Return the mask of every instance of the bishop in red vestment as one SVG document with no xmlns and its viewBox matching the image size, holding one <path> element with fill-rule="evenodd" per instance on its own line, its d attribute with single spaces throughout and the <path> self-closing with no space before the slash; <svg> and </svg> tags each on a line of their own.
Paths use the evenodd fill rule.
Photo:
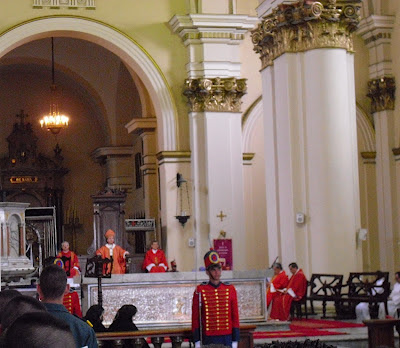
<svg viewBox="0 0 400 348">
<path fill-rule="evenodd" d="M 75 276 L 80 274 L 80 267 L 78 257 L 74 252 L 69 250 L 69 243 L 68 241 L 64 241 L 61 245 L 61 247 L 62 251 L 61 251 L 57 254 L 57 258 L 61 259 L 63 262 L 63 267 L 67 274 L 68 278 L 72 278 Z"/>
<path fill-rule="evenodd" d="M 279 263 L 275 263 L 273 266 L 274 275 L 270 282 L 268 283 L 267 292 L 267 306 L 268 308 L 272 300 L 276 297 L 280 290 L 284 289 L 287 285 L 289 280 L 285 272 L 282 268 L 282 265 Z"/>
<path fill-rule="evenodd" d="M 126 262 L 125 257 L 130 253 L 114 243 L 115 232 L 111 229 L 106 232 L 105 236 L 107 241 L 106 245 L 103 246 L 96 251 L 96 255 L 100 255 L 103 259 L 106 258 L 111 258 L 111 255 L 113 260 L 112 265 L 112 274 L 125 274 L 126 270 Z M 110 263 L 107 267 L 111 267 Z"/>
<path fill-rule="evenodd" d="M 168 268 L 168 263 L 164 252 L 160 249 L 159 250 L 159 245 L 157 241 L 153 241 L 151 245 L 151 249 L 146 252 L 145 258 L 142 265 L 142 269 L 152 273 L 166 272 Z"/>
<path fill-rule="evenodd" d="M 292 275 L 290 279 L 286 289 L 282 292 L 278 292 L 278 294 L 274 299 L 271 310 L 270 317 L 271 319 L 275 319 L 283 321 L 289 320 L 290 312 L 292 301 L 299 301 L 306 295 L 307 285 L 307 280 L 302 270 L 298 268 L 297 263 L 292 263 L 288 266 Z"/>
</svg>

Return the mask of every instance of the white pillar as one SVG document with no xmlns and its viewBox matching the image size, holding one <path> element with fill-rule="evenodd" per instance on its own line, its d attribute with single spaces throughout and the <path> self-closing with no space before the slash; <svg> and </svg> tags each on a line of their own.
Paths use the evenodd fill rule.
<svg viewBox="0 0 400 348">
<path fill-rule="evenodd" d="M 246 256 L 240 250 L 245 241 L 243 182 L 240 100 L 246 89 L 245 79 L 239 79 L 241 66 L 240 59 L 239 44 L 247 31 L 253 27 L 257 19 L 250 16 L 221 14 L 191 14 L 187 16 L 174 16 L 169 23 L 173 31 L 179 34 L 188 49 L 189 61 L 186 66 L 188 78 L 184 94 L 188 97 L 190 109 L 190 133 L 191 137 L 194 229 L 193 234 L 197 241 L 196 256 L 197 268 L 203 265 L 203 256 L 222 232 L 228 238 L 233 240 L 233 266 L 235 270 L 246 269 Z"/>
<path fill-rule="evenodd" d="M 339 33 L 350 29 L 342 24 L 343 14 L 338 23 L 329 22 L 320 17 L 321 11 L 326 16 L 341 12 L 339 6 L 328 13 L 320 3 L 305 4 L 288 4 L 268 14 L 258 28 L 252 32 L 255 49 L 260 54 L 263 66 L 262 73 L 265 140 L 267 213 L 269 255 L 271 262 L 277 255 L 284 265 L 296 260 L 309 273 L 347 273 L 361 268 L 361 248 L 357 249 L 356 235 L 360 227 L 360 205 L 359 198 L 354 69 L 351 34 L 343 35 L 339 41 Z M 305 214 L 305 223 L 296 223 L 297 214 Z M 304 7 L 304 12 L 298 11 L 299 6 Z M 308 14 L 298 19 L 299 13 Z M 329 38 L 324 36 L 327 30 L 330 34 Z M 292 18 L 289 11 L 294 13 Z"/>
<path fill-rule="evenodd" d="M 397 269 L 396 257 L 399 253 L 400 238 L 398 229 L 397 212 L 398 208 L 397 197 L 397 192 L 400 186 L 397 179 L 395 160 L 392 151 L 396 146 L 395 124 L 394 120 L 395 94 L 395 82 L 393 76 L 391 50 L 391 36 L 396 19 L 392 16 L 373 15 L 362 20 L 358 32 L 363 38 L 365 43 L 369 50 L 369 72 L 368 95 L 371 99 L 371 111 L 374 117 L 376 148 L 376 179 L 378 214 L 378 222 L 380 269 L 394 273 Z"/>
</svg>

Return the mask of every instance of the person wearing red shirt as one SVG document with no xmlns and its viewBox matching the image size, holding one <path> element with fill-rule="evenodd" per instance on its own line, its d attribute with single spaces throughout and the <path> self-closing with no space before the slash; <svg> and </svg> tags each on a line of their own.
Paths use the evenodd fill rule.
<svg viewBox="0 0 400 348">
<path fill-rule="evenodd" d="M 125 274 L 126 270 L 126 262 L 125 258 L 130 253 L 114 243 L 115 232 L 113 230 L 109 229 L 105 234 L 106 239 L 107 243 L 96 251 L 96 255 L 100 255 L 103 259 L 108 258 L 109 260 L 112 256 L 112 274 Z M 111 268 L 111 263 L 107 265 Z"/>
<path fill-rule="evenodd" d="M 273 301 L 270 316 L 271 319 L 275 319 L 283 321 L 287 321 L 289 318 L 292 301 L 299 301 L 306 295 L 307 285 L 307 280 L 302 270 L 298 268 L 298 264 L 294 263 L 289 264 L 289 269 L 292 275 L 286 288 L 282 292 L 278 292 Z"/>
<path fill-rule="evenodd" d="M 168 263 L 165 254 L 163 250 L 159 249 L 159 245 L 157 241 L 152 241 L 151 247 L 152 248 L 146 252 L 145 258 L 143 262 L 142 267 L 143 270 L 147 270 L 147 272 L 154 273 L 166 272 L 168 268 Z"/>
<path fill-rule="evenodd" d="M 57 254 L 57 258 L 61 259 L 63 262 L 63 267 L 67 274 L 68 278 L 72 278 L 80 274 L 81 271 L 79 263 L 78 257 L 74 252 L 69 249 L 70 246 L 68 241 L 64 241 L 61 245 L 61 251 Z"/>
<path fill-rule="evenodd" d="M 78 292 L 70 288 L 70 291 L 66 294 L 64 295 L 63 300 L 63 305 L 67 308 L 68 312 L 79 317 L 80 318 L 82 318 L 82 314 Z"/>
<path fill-rule="evenodd" d="M 236 290 L 234 286 L 220 281 L 222 270 L 221 264 L 218 253 L 212 250 L 205 254 L 204 259 L 207 274 L 209 278 L 209 282 L 205 282 L 197 286 L 193 296 L 192 309 L 192 323 L 193 339 L 195 343 L 195 348 L 201 347 L 203 345 L 216 344 L 220 344 L 228 347 L 237 348 L 239 340 L 239 318 L 237 296 Z"/>
<path fill-rule="evenodd" d="M 270 305 L 272 300 L 276 297 L 280 290 L 284 289 L 287 285 L 289 280 L 285 272 L 282 268 L 282 265 L 279 263 L 274 263 L 273 266 L 274 275 L 271 280 L 271 281 L 267 283 L 267 309 Z"/>
</svg>

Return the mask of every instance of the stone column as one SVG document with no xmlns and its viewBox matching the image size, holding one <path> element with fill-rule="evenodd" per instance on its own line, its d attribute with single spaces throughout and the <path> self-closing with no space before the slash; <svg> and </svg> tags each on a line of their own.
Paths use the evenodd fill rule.
<svg viewBox="0 0 400 348">
<path fill-rule="evenodd" d="M 144 192 L 145 214 L 146 218 L 152 218 L 156 219 L 157 233 L 156 239 L 160 239 L 160 227 L 158 222 L 159 202 L 159 193 L 157 174 L 157 165 L 156 161 L 157 143 L 156 127 L 157 123 L 156 118 L 137 118 L 129 122 L 126 126 L 128 133 L 134 133 L 140 135 L 142 140 L 143 148 L 141 172 L 143 176 Z"/>
<path fill-rule="evenodd" d="M 246 91 L 246 79 L 240 79 L 240 59 L 239 44 L 248 30 L 254 27 L 256 19 L 248 16 L 219 14 L 193 14 L 186 16 L 174 16 L 170 21 L 170 25 L 174 31 L 178 33 L 188 48 L 189 62 L 186 66 L 188 78 L 185 83 L 184 95 L 188 98 L 190 110 L 191 162 L 193 192 L 194 233 L 197 243 L 196 254 L 197 266 L 203 265 L 202 257 L 212 244 L 214 239 L 224 235 L 233 241 L 233 268 L 237 270 L 246 269 L 246 256 L 240 250 L 246 239 L 244 219 L 243 174 L 242 161 L 240 100 Z"/>
<path fill-rule="evenodd" d="M 122 190 L 129 192 L 132 190 L 132 157 L 133 151 L 131 146 L 120 146 L 118 147 L 104 147 L 96 149 L 92 154 L 93 159 L 102 164 L 106 164 L 106 184 L 108 188 Z"/>
<path fill-rule="evenodd" d="M 288 2 L 265 0 L 258 8 L 261 24 L 251 33 L 255 51 L 260 54 L 262 65 L 263 98 L 265 138 L 267 216 L 269 257 L 272 262 L 277 255 L 284 265 L 296 260 L 308 274 L 321 272 L 346 274 L 350 270 L 360 270 L 362 261 L 360 248 L 356 246 L 356 236 L 360 226 L 360 211 L 354 79 L 353 44 L 352 33 L 357 27 L 359 20 L 359 1 L 337 2 L 333 0 L 317 2 Z"/>
<path fill-rule="evenodd" d="M 394 119 L 395 82 L 393 76 L 391 51 L 390 47 L 391 35 L 395 22 L 393 16 L 378 16 L 374 15 L 362 20 L 358 33 L 362 36 L 369 51 L 369 69 L 368 96 L 371 100 L 371 111 L 374 117 L 376 148 L 376 180 L 378 203 L 378 221 L 380 268 L 392 272 L 396 271 L 395 255 L 398 255 L 399 246 L 397 215 L 397 192 L 398 186 L 396 178 L 396 166 L 392 151 L 396 146 L 395 124 Z"/>
<path fill-rule="evenodd" d="M 380 268 L 379 249 L 376 245 L 379 245 L 378 224 L 378 209 L 376 200 L 372 200 L 367 196 L 376 197 L 377 188 L 376 183 L 376 151 L 371 151 L 369 152 L 361 152 L 361 158 L 362 164 L 360 167 L 363 174 L 359 176 L 364 179 L 360 182 L 360 194 L 361 202 L 364 206 L 362 210 L 365 214 L 361 216 L 361 225 L 368 230 L 367 239 L 364 241 L 357 240 L 362 244 L 364 271 L 375 271 Z"/>
</svg>

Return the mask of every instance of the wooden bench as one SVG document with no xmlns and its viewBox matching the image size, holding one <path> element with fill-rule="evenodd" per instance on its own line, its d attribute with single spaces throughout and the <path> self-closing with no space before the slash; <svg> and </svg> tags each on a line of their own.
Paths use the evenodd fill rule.
<svg viewBox="0 0 400 348">
<path fill-rule="evenodd" d="M 180 329 L 150 330 L 144 330 L 128 332 L 110 332 L 96 333 L 99 348 L 105 347 L 110 348 L 118 348 L 126 346 L 128 347 L 141 348 L 143 343 L 143 338 L 150 338 L 151 342 L 155 348 L 161 348 L 167 336 L 171 340 L 172 348 L 180 348 L 185 339 L 192 340 L 192 332 L 190 328 L 182 328 Z M 254 348 L 253 333 L 256 327 L 255 325 L 240 325 L 240 337 L 239 348 Z"/>
<path fill-rule="evenodd" d="M 358 303 L 363 302 L 369 303 L 371 318 L 378 318 L 379 303 L 383 302 L 385 306 L 386 314 L 388 313 L 387 308 L 387 301 L 390 291 L 389 272 L 351 272 L 346 283 L 343 283 L 343 275 L 335 274 L 312 274 L 310 281 L 310 292 L 306 299 L 310 301 L 312 311 L 314 312 L 313 301 L 322 301 L 322 309 L 323 313 L 322 318 L 327 318 L 326 313 L 326 306 L 328 302 L 333 302 L 336 312 L 336 319 L 356 319 L 355 307 Z M 376 285 L 376 281 L 383 278 L 382 285 Z"/>
<path fill-rule="evenodd" d="M 347 281 L 342 287 L 340 295 L 340 300 L 336 306 L 337 319 L 355 319 L 356 317 L 355 308 L 358 303 L 365 302 L 369 304 L 369 308 L 371 319 L 377 319 L 378 317 L 379 303 L 383 302 L 385 307 L 386 314 L 388 314 L 387 305 L 387 301 L 390 294 L 389 272 L 351 272 Z M 383 280 L 379 286 L 376 282 L 381 279 Z"/>
<path fill-rule="evenodd" d="M 323 313 L 322 318 L 327 318 L 326 313 L 326 308 L 327 302 L 333 302 L 335 306 L 339 304 L 341 299 L 341 292 L 343 285 L 343 275 L 335 274 L 312 274 L 311 278 L 309 282 L 309 293 L 306 299 L 310 301 L 310 304 L 312 313 L 314 313 L 314 301 L 322 301 L 322 309 Z"/>
</svg>

